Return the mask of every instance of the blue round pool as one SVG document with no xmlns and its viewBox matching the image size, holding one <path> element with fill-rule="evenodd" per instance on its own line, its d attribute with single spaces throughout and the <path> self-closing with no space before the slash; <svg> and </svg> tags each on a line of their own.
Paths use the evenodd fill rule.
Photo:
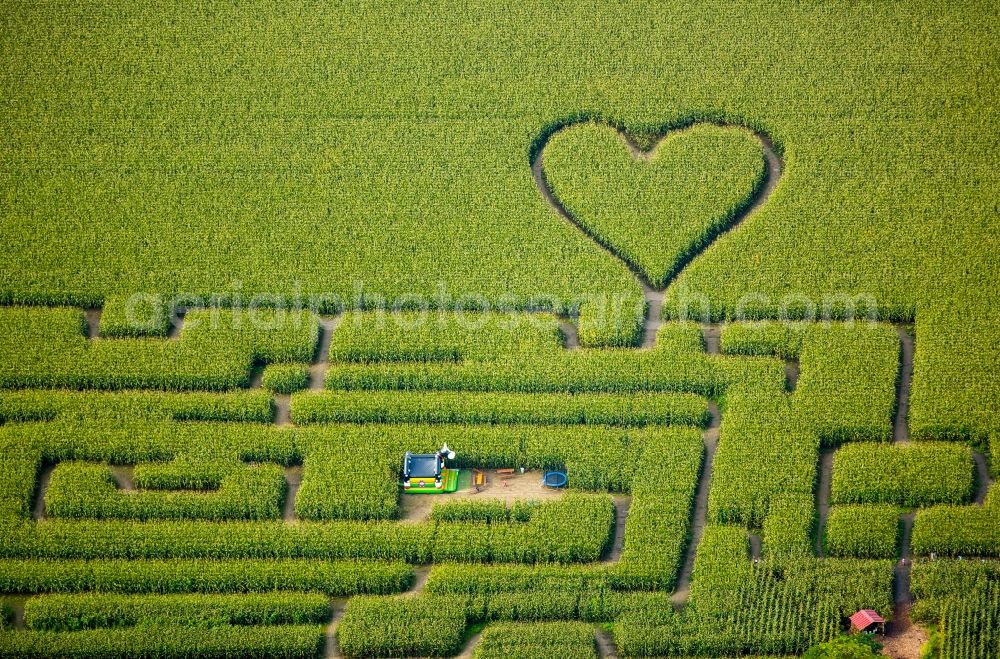
<svg viewBox="0 0 1000 659">
<path fill-rule="evenodd" d="M 543 485 L 552 488 L 561 488 L 566 486 L 568 480 L 567 473 L 560 471 L 550 471 L 544 473 L 543 480 Z"/>
</svg>

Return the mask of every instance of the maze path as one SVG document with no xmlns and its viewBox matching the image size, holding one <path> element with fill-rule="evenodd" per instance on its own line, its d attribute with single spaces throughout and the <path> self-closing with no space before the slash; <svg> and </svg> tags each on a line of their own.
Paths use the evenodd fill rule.
<svg viewBox="0 0 1000 659">
<path fill-rule="evenodd" d="M 615 525 L 613 531 L 613 539 L 610 548 L 602 560 L 606 563 L 612 563 L 616 562 L 620 559 L 624 547 L 625 533 L 628 513 L 631 502 L 631 496 L 616 495 L 613 497 L 615 506 Z"/>
<path fill-rule="evenodd" d="M 710 426 L 705 431 L 702 436 L 705 447 L 705 456 L 696 494 L 694 514 L 690 529 L 691 539 L 679 577 L 673 598 L 675 605 L 683 606 L 688 599 L 691 581 L 698 549 L 707 521 L 709 489 L 711 481 L 713 461 L 718 444 L 721 416 L 718 406 L 711 402 L 710 407 L 712 418 Z"/>
<path fill-rule="evenodd" d="M 905 443 L 909 441 L 909 427 L 908 420 L 909 406 L 915 348 L 913 337 L 906 326 L 897 326 L 897 332 L 901 341 L 900 370 L 897 391 L 897 408 L 893 428 L 893 442 L 898 443 Z"/>
<path fill-rule="evenodd" d="M 901 342 L 900 368 L 897 392 L 897 406 L 893 429 L 893 443 L 900 444 L 910 443 L 908 416 L 910 393 L 912 385 L 913 364 L 915 351 L 913 338 L 909 330 L 903 326 L 897 326 L 897 332 Z M 911 511 L 901 515 L 900 520 L 902 531 L 901 536 L 900 559 L 894 567 L 894 601 L 901 618 L 908 616 L 908 609 L 914 600 L 910 591 L 910 577 L 912 569 L 911 550 L 912 531 L 915 513 Z"/>
<path fill-rule="evenodd" d="M 979 505 L 983 505 L 990 490 L 993 484 L 993 480 L 990 474 L 987 457 L 980 452 L 973 450 L 973 458 L 976 463 L 978 488 L 975 499 L 975 503 Z"/>
<path fill-rule="evenodd" d="M 711 478 L 711 470 L 714 445 L 709 443 L 718 441 L 719 410 L 713 404 L 712 409 L 712 425 L 703 437 L 709 454 L 699 481 L 696 502 L 704 502 L 700 507 L 696 505 L 694 517 L 694 534 L 697 538 L 691 542 L 685 562 L 685 568 L 693 567 L 693 558 L 698 548 L 698 540 L 704 527 L 707 514 L 707 499 Z M 721 325 L 707 325 L 702 328 L 708 354 L 719 354 L 719 336 Z M 617 506 L 619 522 L 616 529 L 613 546 L 620 546 L 622 542 L 621 523 L 624 519 L 621 506 Z M 687 576 L 682 576 L 678 591 L 682 603 L 690 582 L 690 569 L 687 569 Z M 319 353 L 320 357 L 315 360 L 325 362 L 328 351 L 325 347 Z M 276 420 L 280 423 L 288 423 L 287 416 L 283 422 L 279 414 Z M 328 649 L 335 647 L 333 643 L 327 643 Z M 609 653 L 602 651 L 603 656 L 614 656 Z M 613 553 L 604 560 L 615 558 Z M 294 477 L 288 477 L 290 483 L 294 481 Z M 294 500 L 292 495 L 288 500 Z M 753 544 L 759 547 L 759 542 Z"/>
<path fill-rule="evenodd" d="M 830 505 L 833 460 L 835 448 L 826 448 L 821 450 L 820 457 L 820 472 L 817 489 L 817 508 L 818 516 L 816 540 L 816 555 L 821 558 L 825 556 L 823 537 L 827 519 L 829 515 Z"/>
<path fill-rule="evenodd" d="M 341 319 L 340 315 L 332 318 L 320 317 L 320 336 L 313 362 L 310 368 L 310 382 L 309 389 L 315 391 L 323 391 L 326 371 L 329 365 L 329 352 L 333 334 Z"/>
</svg>

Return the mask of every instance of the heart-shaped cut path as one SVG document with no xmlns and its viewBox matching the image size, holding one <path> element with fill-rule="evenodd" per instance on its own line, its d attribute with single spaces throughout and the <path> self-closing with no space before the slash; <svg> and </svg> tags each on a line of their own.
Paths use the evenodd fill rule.
<svg viewBox="0 0 1000 659">
<path fill-rule="evenodd" d="M 781 161 L 767 136 L 736 126 L 702 122 L 655 137 L 647 149 L 642 149 L 628 134 L 603 122 L 584 121 L 568 125 L 553 132 L 539 149 L 531 166 L 542 194 L 557 212 L 630 268 L 648 292 L 662 291 L 691 260 L 762 204 L 773 189 L 781 173 Z"/>
</svg>

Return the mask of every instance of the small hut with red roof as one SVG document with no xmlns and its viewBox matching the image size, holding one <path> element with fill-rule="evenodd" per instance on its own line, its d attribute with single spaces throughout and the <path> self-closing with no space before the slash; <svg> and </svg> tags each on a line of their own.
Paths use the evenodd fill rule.
<svg viewBox="0 0 1000 659">
<path fill-rule="evenodd" d="M 878 631 L 884 632 L 885 621 L 876 611 L 869 609 L 864 610 L 860 610 L 850 617 L 851 627 L 851 632 L 872 633 Z"/>
</svg>

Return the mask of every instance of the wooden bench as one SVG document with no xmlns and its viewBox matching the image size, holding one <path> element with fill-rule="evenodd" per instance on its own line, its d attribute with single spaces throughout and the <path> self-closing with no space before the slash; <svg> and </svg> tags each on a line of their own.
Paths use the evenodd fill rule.
<svg viewBox="0 0 1000 659">
<path fill-rule="evenodd" d="M 513 475 L 516 471 L 515 469 L 511 468 L 505 468 L 503 469 L 498 469 L 497 468 L 496 473 L 502 475 Z"/>
</svg>

